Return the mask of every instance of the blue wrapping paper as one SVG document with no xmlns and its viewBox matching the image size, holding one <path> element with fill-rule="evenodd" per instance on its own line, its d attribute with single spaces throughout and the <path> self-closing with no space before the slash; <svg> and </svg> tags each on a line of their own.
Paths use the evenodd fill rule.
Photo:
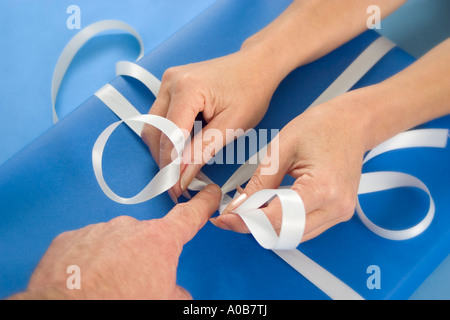
<svg viewBox="0 0 450 320">
<path fill-rule="evenodd" d="M 113 202 L 103 194 L 95 179 L 91 162 L 92 147 L 100 133 L 117 118 L 97 97 L 93 96 L 23 150 L 0 167 L 0 298 L 24 289 L 35 267 L 55 236 L 64 231 L 80 228 L 88 224 L 106 221 L 124 213 L 142 220 L 163 217 L 174 205 L 166 193 L 138 205 L 123 205 Z M 350 221 L 337 225 L 316 238 L 300 245 L 299 249 L 342 280 L 367 299 L 406 299 L 448 254 L 450 245 L 450 200 L 446 195 L 450 190 L 449 150 L 423 148 L 391 152 L 373 160 L 364 167 L 363 171 L 393 170 L 413 174 L 428 186 L 436 204 L 436 216 L 429 228 L 421 235 L 411 240 L 401 241 L 386 240 L 372 233 L 354 216 Z M 260 247 L 252 237 L 219 229 L 208 223 L 184 249 L 180 259 L 177 281 L 197 299 L 325 299 L 328 297 L 273 253 Z M 236 51 L 245 39 L 269 23 L 286 8 L 290 1 L 219 1 L 138 62 L 160 78 L 168 67 L 214 58 Z M 267 113 L 256 129 L 280 129 L 300 113 L 379 35 L 372 31 L 367 31 L 321 59 L 293 71 L 280 85 L 274 95 Z M 129 128 L 121 126 L 111 137 L 106 147 L 103 160 L 105 180 L 116 193 L 127 198 L 142 189 L 158 170 L 147 148 Z M 362 206 L 370 217 L 387 227 L 400 228 L 408 227 L 424 215 L 428 206 L 427 196 L 415 190 L 403 189 L 360 197 Z M 408 66 L 415 59 L 395 47 L 356 84 L 355 88 L 379 82 Z M 141 112 L 146 114 L 154 100 L 150 92 L 134 79 L 119 77 L 110 82 Z M 240 166 L 215 164 L 205 166 L 204 172 L 220 186 Z M 367 268 L 375 264 L 381 269 L 381 289 L 368 289 L 366 282 L 368 277 Z M 450 128 L 450 117 L 445 117 L 423 125 L 427 127 Z"/>
</svg>

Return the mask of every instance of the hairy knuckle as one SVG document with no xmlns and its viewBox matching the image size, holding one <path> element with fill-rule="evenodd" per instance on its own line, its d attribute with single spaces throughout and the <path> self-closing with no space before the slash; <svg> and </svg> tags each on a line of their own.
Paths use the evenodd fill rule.
<svg viewBox="0 0 450 320">
<path fill-rule="evenodd" d="M 73 231 L 66 231 L 59 234 L 54 238 L 52 242 L 55 243 L 65 242 L 67 239 L 71 238 L 72 232 Z"/>
<path fill-rule="evenodd" d="M 162 82 L 166 81 L 171 80 L 178 71 L 178 68 L 176 67 L 171 67 L 167 69 L 166 69 L 164 73 L 163 72 Z"/>
<path fill-rule="evenodd" d="M 177 76 L 175 81 L 174 82 L 174 86 L 173 88 L 175 92 L 180 92 L 182 93 L 190 90 L 196 87 L 197 87 L 198 82 L 199 84 L 198 78 L 194 73 L 190 72 L 185 72 L 187 73 L 181 73 L 183 74 Z"/>
<path fill-rule="evenodd" d="M 135 223 L 137 220 L 134 218 L 130 216 L 125 215 L 121 215 L 112 219 L 108 222 L 109 226 L 113 226 L 128 225 Z"/>
<path fill-rule="evenodd" d="M 176 209 L 179 214 L 184 216 L 187 215 L 198 213 L 199 211 L 198 207 L 197 207 L 193 205 L 189 202 L 183 202 L 185 203 L 180 203 L 176 205 Z"/>
</svg>

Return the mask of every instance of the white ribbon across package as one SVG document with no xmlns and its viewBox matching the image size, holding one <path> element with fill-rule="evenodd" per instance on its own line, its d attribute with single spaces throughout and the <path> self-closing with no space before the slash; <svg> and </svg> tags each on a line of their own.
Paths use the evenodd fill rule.
<svg viewBox="0 0 450 320">
<path fill-rule="evenodd" d="M 102 190 L 110 199 L 123 204 L 134 204 L 146 201 L 168 190 L 179 180 L 181 158 L 185 142 L 183 133 L 174 123 L 163 117 L 140 114 L 128 100 L 109 83 L 94 94 L 107 105 L 121 120 L 110 125 L 101 133 L 94 145 L 92 155 L 94 173 Z M 245 202 L 233 211 L 241 216 L 257 242 L 266 249 L 270 249 L 315 285 L 332 299 L 363 299 L 358 293 L 297 249 L 303 234 L 306 215 L 302 200 L 299 194 L 285 186 L 278 189 L 262 190 L 249 197 Z M 111 134 L 124 121 L 139 137 L 144 124 L 150 125 L 158 129 L 170 139 L 177 153 L 177 158 L 171 163 L 160 170 L 141 192 L 130 198 L 123 198 L 112 191 L 103 178 L 102 167 L 103 150 Z M 362 174 L 357 194 L 363 194 L 403 187 L 413 187 L 421 189 L 428 194 L 430 201 L 429 209 L 424 219 L 413 227 L 403 230 L 390 230 L 379 227 L 366 217 L 358 200 L 356 211 L 362 222 L 373 232 L 387 239 L 398 240 L 409 239 L 423 232 L 430 224 L 434 216 L 435 209 L 433 199 L 426 185 L 414 176 L 399 172 L 373 172 Z M 309 107 L 313 107 L 347 91 L 388 52 L 395 46 L 392 42 L 383 37 L 379 37 L 360 54 L 343 72 Z M 101 32 L 109 30 L 123 30 L 133 35 L 140 44 L 140 54 L 137 61 L 143 56 L 144 50 L 142 40 L 133 28 L 121 21 L 113 20 L 105 20 L 93 24 L 81 30 L 65 47 L 55 68 L 52 83 L 52 105 L 54 122 L 58 121 L 55 107 L 57 94 L 64 75 L 74 56 L 85 43 Z M 404 132 L 386 141 L 369 152 L 364 159 L 364 163 L 381 154 L 398 149 L 416 147 L 428 147 L 445 148 L 447 141 L 448 129 L 424 129 Z M 232 198 L 229 193 L 236 190 L 236 186 L 246 183 L 253 175 L 258 165 L 258 160 L 263 158 L 266 151 L 266 145 L 239 167 L 221 188 L 223 195 L 219 210 L 220 214 Z M 147 70 L 132 62 L 121 61 L 116 64 L 116 75 L 132 77 L 143 83 L 156 97 L 160 87 L 160 81 Z M 260 207 L 275 197 L 279 197 L 282 209 L 282 223 L 279 235 L 274 230 L 269 220 Z M 198 191 L 214 182 L 201 171 L 187 189 Z"/>
</svg>

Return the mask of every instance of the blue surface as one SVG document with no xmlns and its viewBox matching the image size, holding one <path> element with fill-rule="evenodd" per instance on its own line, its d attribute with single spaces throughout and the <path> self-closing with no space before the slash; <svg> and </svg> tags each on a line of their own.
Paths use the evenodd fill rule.
<svg viewBox="0 0 450 320">
<path fill-rule="evenodd" d="M 156 217 L 168 211 L 172 205 L 166 194 L 145 204 L 129 207 L 117 205 L 105 197 L 98 188 L 90 167 L 90 153 L 94 140 L 107 124 L 115 120 L 115 116 L 95 98 L 90 98 L 77 110 L 0 168 L 1 247 L 0 258 L 0 297 L 23 288 L 31 272 L 53 237 L 62 231 L 77 228 L 89 223 L 107 220 L 119 214 L 127 213 L 140 218 Z M 303 251 L 332 271 L 336 268 L 339 274 L 368 298 L 407 298 L 442 259 L 442 245 L 427 246 L 435 234 L 447 235 L 440 240 L 448 242 L 448 221 L 437 225 L 428 234 L 408 242 L 405 249 L 400 243 L 387 242 L 367 232 L 356 218 L 333 229 L 302 247 Z M 277 258 L 257 246 L 252 238 L 220 230 L 209 225 L 183 251 L 179 280 L 198 298 L 325 298 L 320 292 Z M 288 2 L 271 3 L 262 1 L 257 4 L 246 1 L 231 4 L 223 0 L 154 51 L 141 62 L 159 77 L 167 66 L 211 58 L 236 50 L 243 39 L 263 26 L 279 13 Z M 373 33 L 367 33 L 350 44 L 318 62 L 295 71 L 285 80 L 276 93 L 270 111 L 259 127 L 279 128 L 310 103 L 363 47 L 377 36 Z M 133 59 L 136 52 L 121 49 L 121 41 L 133 42 L 130 36 L 112 36 L 119 41 L 117 52 L 105 54 L 110 61 L 104 60 L 104 52 L 116 49 L 108 44 L 111 38 L 106 36 L 81 53 L 64 84 L 60 102 L 62 115 L 69 113 L 73 106 L 65 108 L 74 99 L 84 100 L 104 83 L 112 78 L 114 61 L 121 59 Z M 109 144 L 105 161 L 107 179 L 119 192 L 131 194 L 139 189 L 156 170 L 145 147 L 123 128 Z M 418 158 L 416 152 L 411 153 L 419 162 L 436 164 L 430 172 L 423 172 L 420 165 L 402 163 L 406 156 L 389 157 L 370 164 L 372 168 L 405 170 L 425 180 L 439 203 L 448 209 L 450 205 L 445 198 L 448 188 L 441 188 L 449 179 L 443 163 L 435 163 L 434 157 L 448 162 L 448 152 L 423 151 Z M 28 87 L 16 78 L 1 84 L 9 90 L 2 90 L 1 107 L 12 105 L 18 108 L 19 104 L 11 97 L 3 106 L 3 95 L 11 95 L 19 84 L 29 89 L 20 98 L 35 100 L 35 104 L 25 108 L 40 110 L 30 120 L 46 119 L 51 127 L 49 86 L 53 66 L 36 78 L 31 77 Z M 398 71 L 414 60 L 396 48 L 357 85 L 362 86 L 378 81 Z M 135 82 L 120 78 L 113 82 L 142 112 L 146 112 L 153 98 Z M 364 287 L 366 278 L 365 267 L 378 261 L 385 261 L 380 263 L 387 286 L 380 291 L 371 293 Z M 354 258 L 355 251 L 343 252 L 342 261 L 336 261 L 333 255 L 352 247 L 355 238 L 369 241 L 371 254 L 363 252 Z M 16 55 L 9 55 L 10 60 L 20 59 L 26 66 L 28 59 L 38 72 L 48 57 L 44 54 L 31 59 L 17 49 Z M 62 30 L 68 34 L 54 53 L 53 65 L 63 46 L 75 33 L 65 28 L 66 4 L 62 4 Z M 235 168 L 221 166 L 220 175 L 214 174 L 214 167 L 206 168 L 220 184 Z M 272 111 L 281 104 L 289 110 L 282 118 Z M 106 18 L 119 18 L 124 11 L 98 17 L 88 23 Z M 449 120 L 444 118 L 429 125 L 449 127 Z M 43 99 L 39 96 L 43 90 L 33 91 L 34 86 L 44 86 L 48 96 Z M 113 147 L 125 149 L 120 158 L 112 156 Z M 2 118 L 1 122 L 16 131 L 25 131 Z M 91 66 L 105 68 L 105 73 L 84 68 L 85 63 Z M 122 183 L 131 175 L 136 186 Z M 365 268 L 354 269 L 347 267 L 353 263 Z M 427 206 L 418 199 L 418 209 Z M 378 249 L 382 251 L 388 257 L 379 257 Z M 43 8 L 32 7 L 34 14 Z M 140 33 L 145 32 L 129 21 Z M 47 40 L 49 44 L 56 42 L 56 38 Z M 30 9 L 30 1 L 22 5 Z M 318 252 L 326 252 L 325 256 L 317 256 Z M 90 88 L 91 81 L 100 81 Z M 407 255 L 413 247 L 415 254 Z M 81 4 L 83 18 L 86 12 Z M 159 212 L 150 211 L 158 206 Z M 15 111 L 17 117 L 25 115 Z M 403 259 L 397 262 L 400 252 Z M 85 89 L 86 97 L 80 94 Z M 397 283 L 388 283 L 393 278 Z M 145 44 L 149 43 L 143 34 Z M 36 45 L 36 50 L 44 50 Z"/>
<path fill-rule="evenodd" d="M 9 158 L 52 126 L 50 87 L 53 71 L 60 54 L 67 42 L 79 31 L 67 29 L 66 20 L 71 16 L 65 12 L 69 6 L 74 4 L 80 6 L 81 16 L 81 29 L 94 22 L 106 19 L 118 19 L 130 24 L 141 35 L 147 52 L 154 48 L 212 4 L 216 0 L 197 0 L 193 1 L 175 0 L 142 0 L 120 1 L 98 0 L 94 1 L 84 0 L 71 1 L 67 0 L 1 0 L 0 5 L 0 98 L 0 164 Z M 138 44 L 133 37 L 119 31 L 116 36 L 101 36 L 86 45 L 75 58 L 63 82 L 58 100 L 58 113 L 62 118 L 82 103 L 104 84 L 114 78 L 114 65 L 117 60 L 134 60 L 138 54 Z"/>
</svg>

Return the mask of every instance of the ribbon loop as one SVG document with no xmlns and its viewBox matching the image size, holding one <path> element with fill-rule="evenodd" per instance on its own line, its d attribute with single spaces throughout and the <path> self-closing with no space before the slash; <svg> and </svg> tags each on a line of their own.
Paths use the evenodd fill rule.
<svg viewBox="0 0 450 320">
<path fill-rule="evenodd" d="M 429 190 L 424 183 L 415 177 L 401 172 L 374 172 L 370 173 L 362 174 L 360 186 L 358 193 L 361 194 L 369 193 L 403 187 L 413 187 L 421 189 L 428 194 L 430 202 L 429 209 L 425 217 L 417 224 L 413 227 L 401 230 L 391 230 L 380 227 L 367 218 L 360 205 L 359 200 L 357 201 L 356 212 L 361 220 L 367 228 L 376 234 L 384 238 L 392 240 L 404 240 L 412 238 L 420 234 L 425 231 L 432 221 L 435 213 L 435 206 Z"/>
<path fill-rule="evenodd" d="M 102 165 L 102 160 L 104 148 L 108 139 L 113 132 L 124 120 L 117 121 L 105 129 L 100 135 L 94 145 L 92 155 L 92 161 L 95 175 L 100 186 L 103 191 L 111 200 L 124 204 L 135 204 L 147 201 L 171 188 L 179 180 L 181 157 L 184 146 L 184 136 L 181 130 L 171 121 L 159 116 L 153 115 L 141 115 L 139 116 L 127 119 L 127 122 L 134 122 L 145 123 L 158 129 L 167 136 L 174 146 L 177 153 L 177 158 L 160 170 L 144 189 L 135 196 L 130 198 L 124 198 L 119 196 L 112 191 L 106 183 L 103 176 Z"/>
<path fill-rule="evenodd" d="M 65 74 L 70 64 L 75 56 L 82 46 L 96 35 L 102 32 L 112 30 L 122 30 L 127 32 L 134 36 L 139 43 L 140 51 L 137 61 L 144 56 L 144 46 L 141 38 L 134 28 L 123 22 L 118 20 L 104 20 L 92 24 L 83 29 L 74 36 L 64 48 L 56 64 L 52 78 L 51 89 L 52 110 L 53 118 L 53 123 L 59 122 L 55 106 L 59 89 Z"/>
<path fill-rule="evenodd" d="M 287 189 L 263 189 L 250 196 L 243 204 L 233 211 L 242 218 L 258 243 L 263 247 L 267 249 L 292 249 L 297 247 L 300 243 L 304 230 L 306 215 L 302 199 L 295 190 Z M 276 195 L 279 199 L 282 207 L 281 213 L 282 219 L 279 237 L 265 213 L 259 208 L 267 202 L 272 200 Z"/>
<path fill-rule="evenodd" d="M 367 228 L 376 234 L 384 238 L 394 240 L 404 240 L 412 238 L 420 234 L 427 229 L 433 219 L 435 211 L 435 207 L 433 199 L 429 190 L 424 183 L 415 177 L 401 172 L 373 172 L 362 174 L 358 191 L 358 194 L 364 194 L 404 187 L 412 187 L 419 188 L 428 194 L 430 203 L 428 211 L 425 218 L 413 227 L 402 230 L 391 230 L 383 228 L 373 223 L 365 214 L 361 207 L 359 200 L 357 200 L 356 213 Z M 377 156 L 390 151 L 415 147 L 431 147 L 442 148 L 446 147 L 448 134 L 448 129 L 418 129 L 401 133 L 386 141 L 376 147 L 367 154 L 363 161 L 365 163 Z"/>
</svg>

